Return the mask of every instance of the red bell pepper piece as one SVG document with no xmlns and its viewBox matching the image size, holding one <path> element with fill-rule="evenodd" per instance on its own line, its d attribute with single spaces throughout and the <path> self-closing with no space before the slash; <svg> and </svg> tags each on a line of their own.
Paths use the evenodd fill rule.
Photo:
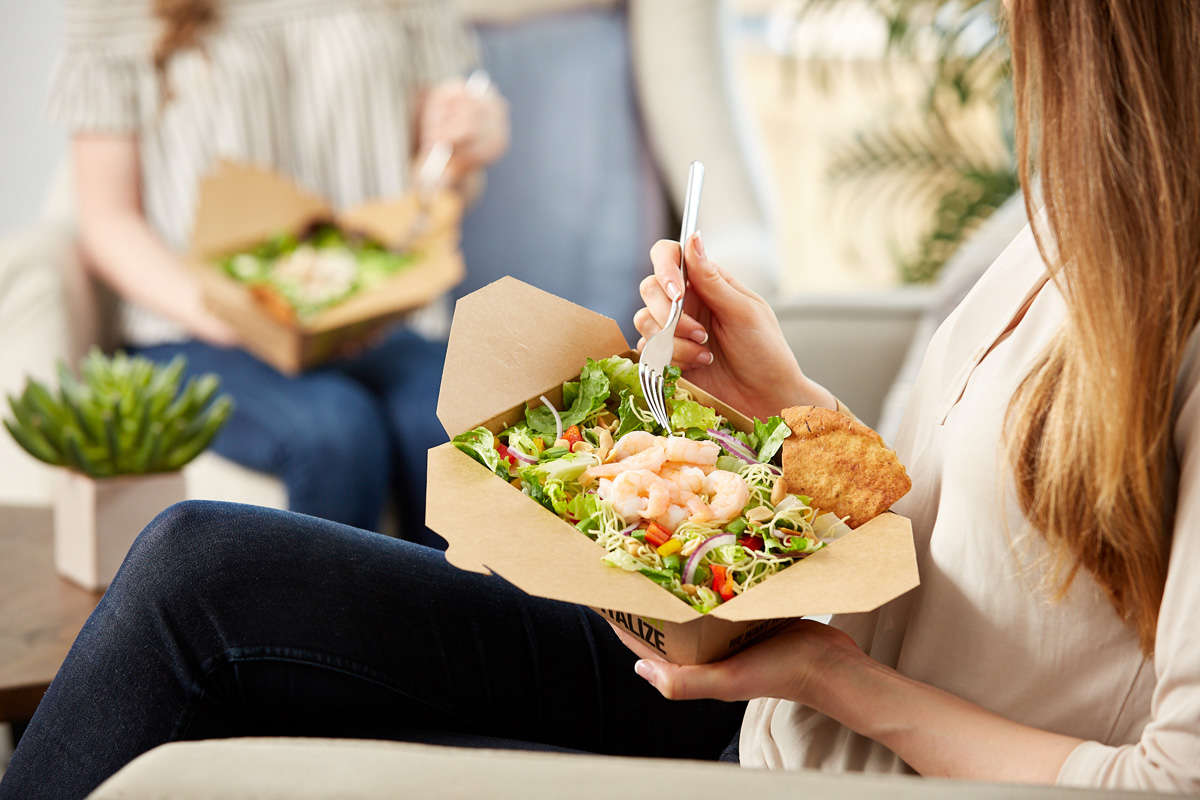
<svg viewBox="0 0 1200 800">
<path fill-rule="evenodd" d="M 572 448 L 578 442 L 583 441 L 583 437 L 577 425 L 572 425 L 565 430 L 562 437 L 567 441 L 568 447 Z"/>
<path fill-rule="evenodd" d="M 761 552 L 764 547 L 763 539 L 758 536 L 753 536 L 747 535 L 739 538 L 737 542 L 747 549 Z"/>
<path fill-rule="evenodd" d="M 517 463 L 517 458 L 510 453 L 508 449 L 504 444 L 497 442 L 495 444 L 495 448 L 502 458 L 508 461 L 509 465 L 515 467 Z"/>
<path fill-rule="evenodd" d="M 662 545 L 671 538 L 671 533 L 658 523 L 651 521 L 646 529 L 645 541 L 657 548 Z"/>
<path fill-rule="evenodd" d="M 721 597 L 722 601 L 728 601 L 732 599 L 734 595 L 733 582 L 732 576 L 728 574 L 726 567 L 718 564 L 709 564 L 713 577 L 712 589 Z"/>
</svg>

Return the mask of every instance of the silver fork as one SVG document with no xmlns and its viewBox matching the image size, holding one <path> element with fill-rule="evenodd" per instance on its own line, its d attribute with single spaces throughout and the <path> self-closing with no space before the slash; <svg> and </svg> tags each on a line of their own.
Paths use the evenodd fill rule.
<svg viewBox="0 0 1200 800">
<path fill-rule="evenodd" d="M 667 321 L 663 328 L 649 339 L 643 349 L 639 361 L 639 380 L 648 406 L 656 421 L 670 431 L 670 420 L 666 410 L 663 392 L 663 373 L 672 360 L 674 332 L 682 312 L 687 283 L 687 274 L 683 254 L 688 238 L 696 231 L 700 198 L 705 168 L 700 161 L 691 164 L 682 216 L 682 226 L 680 238 L 682 284 L 679 297 L 672 302 Z"/>
<path fill-rule="evenodd" d="M 439 140 L 433 144 L 421 164 L 415 179 L 415 191 L 418 204 L 417 214 L 401 244 L 395 246 L 396 250 L 402 252 L 409 249 L 429 231 L 433 200 L 439 188 L 448 163 L 453 153 L 453 146 L 445 140 Z M 491 86 L 490 74 L 478 67 L 469 76 L 466 82 L 466 90 L 472 97 L 482 97 Z"/>
</svg>

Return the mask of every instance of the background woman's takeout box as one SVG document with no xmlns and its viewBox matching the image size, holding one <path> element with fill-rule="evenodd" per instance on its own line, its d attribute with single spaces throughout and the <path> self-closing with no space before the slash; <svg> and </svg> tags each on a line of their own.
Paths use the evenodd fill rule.
<svg viewBox="0 0 1200 800">
<path fill-rule="evenodd" d="M 498 575 L 533 595 L 587 605 L 637 636 L 673 663 L 692 664 L 714 661 L 800 616 L 871 611 L 919 584 L 911 527 L 907 518 L 887 512 L 704 616 L 646 577 L 603 564 L 603 548 L 452 445 L 446 444 L 430 450 L 427 525 L 448 540 L 448 560 L 460 568 Z M 482 425 L 496 433 L 523 418 L 526 402 L 545 396 L 561 408 L 561 383 L 576 379 L 586 359 L 624 354 L 635 358 L 614 321 L 510 278 L 504 278 L 457 301 L 437 413 L 450 436 Z M 711 404 L 737 427 L 749 425 L 746 416 L 686 382 L 681 382 L 699 401 Z"/>
<path fill-rule="evenodd" d="M 462 200 L 455 192 L 441 191 L 432 202 L 427 226 L 412 242 L 406 242 L 418 216 L 418 202 L 414 193 L 392 200 L 374 202 L 337 212 L 326 201 L 307 193 L 282 175 L 252 166 L 224 161 L 201 183 L 188 260 L 200 276 L 207 305 L 237 330 L 246 348 L 285 373 L 295 373 L 327 360 L 341 342 L 359 337 L 436 299 L 462 281 L 465 271 L 459 246 Z M 271 314 L 242 283 L 228 275 L 215 263 L 216 259 L 251 248 L 281 233 L 300 233 L 319 220 L 333 222 L 345 230 L 363 233 L 389 247 L 404 245 L 415 252 L 415 262 L 368 291 L 359 292 L 305 320 L 285 321 Z"/>
</svg>

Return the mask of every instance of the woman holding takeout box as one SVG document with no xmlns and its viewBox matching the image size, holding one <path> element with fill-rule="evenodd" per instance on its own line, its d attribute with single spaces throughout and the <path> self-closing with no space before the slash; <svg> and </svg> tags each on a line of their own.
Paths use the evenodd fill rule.
<svg viewBox="0 0 1200 800">
<path fill-rule="evenodd" d="M 412 184 L 412 161 L 441 139 L 454 145 L 445 180 L 471 192 L 483 168 L 508 146 L 505 103 L 494 90 L 469 92 L 462 77 L 474 59 L 473 46 L 450 0 L 152 0 L 69 0 L 68 45 L 53 82 L 48 115 L 71 129 L 81 237 L 91 266 L 123 299 L 119 322 L 123 344 L 157 360 L 185 352 L 189 371 L 218 373 L 238 408 L 215 448 L 222 456 L 283 478 L 291 509 L 375 530 L 394 476 L 405 534 L 423 538 L 424 452 L 443 439 L 434 414 L 444 347 L 418 334 L 419 321 L 348 357 L 296 377 L 286 377 L 242 350 L 235 330 L 205 307 L 199 283 L 177 254 L 187 251 L 199 184 L 222 158 L 280 172 L 340 210 L 376 198 L 399 198 Z"/>
<path fill-rule="evenodd" d="M 740 727 L 740 760 L 748 766 L 920 774 L 997 781 L 1200 793 L 1200 639 L 1193 633 L 1200 588 L 1190 571 L 1200 560 L 1200 422 L 1195 394 L 1200 383 L 1200 93 L 1200 6 L 1136 0 L 1012 0 L 1012 30 L 1023 169 L 1028 186 L 1035 154 L 1045 206 L 934 337 L 896 446 L 914 487 L 894 508 L 912 520 L 922 585 L 873 613 L 836 616 L 829 626 L 803 620 L 719 663 L 686 668 L 632 655 L 598 615 L 578 607 L 526 596 L 497 578 L 458 572 L 426 549 L 279 512 L 195 503 L 174 507 L 149 526 L 78 641 L 14 755 L 0 794 L 74 796 L 157 742 L 249 732 L 317 731 L 472 741 L 494 736 L 594 752 L 713 758 Z M 835 408 L 836 399 L 801 372 L 764 300 L 742 288 L 709 259 L 699 235 L 687 241 L 688 313 L 676 331 L 674 358 L 695 383 L 760 418 L 796 404 Z M 652 336 L 680 288 L 679 247 L 663 242 L 651 253 L 656 275 L 643 283 L 639 331 Z"/>
</svg>

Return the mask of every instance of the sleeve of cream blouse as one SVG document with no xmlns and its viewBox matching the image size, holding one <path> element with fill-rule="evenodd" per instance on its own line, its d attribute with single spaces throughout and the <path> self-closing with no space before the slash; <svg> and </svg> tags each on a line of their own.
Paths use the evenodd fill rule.
<svg viewBox="0 0 1200 800">
<path fill-rule="evenodd" d="M 1200 638 L 1196 628 L 1200 613 L 1200 354 L 1200 336 L 1193 336 L 1188 359 L 1180 373 L 1173 443 L 1180 467 L 1179 490 L 1168 574 L 1158 622 L 1153 664 L 1156 680 L 1151 709 L 1152 716 L 1137 743 L 1115 747 L 1089 741 L 1074 749 L 1060 770 L 1057 781 L 1064 785 L 1200 793 Z"/>
<path fill-rule="evenodd" d="M 421 86 L 458 76 L 462 76 L 479 60 L 475 40 L 462 18 L 458 4 L 449 0 L 407 0 L 404 11 L 413 49 L 411 65 L 414 82 Z"/>
<path fill-rule="evenodd" d="M 674 204 L 682 203 L 690 161 L 701 160 L 707 169 L 699 226 L 708 252 L 743 283 L 762 295 L 770 297 L 778 283 L 779 257 L 764 167 L 760 165 L 747 109 L 743 107 L 733 79 L 729 36 L 732 24 L 722 0 L 629 0 L 632 51 L 641 112 L 654 156 Z"/>
<path fill-rule="evenodd" d="M 141 98 L 146 87 L 145 81 L 154 79 L 145 40 L 141 35 L 148 29 L 148 21 L 143 13 L 120 6 L 106 10 L 104 0 L 71 0 L 66 5 L 66 47 L 58 59 L 51 80 L 45 111 L 46 120 L 65 126 L 70 133 L 129 133 L 138 128 L 142 118 Z"/>
</svg>

